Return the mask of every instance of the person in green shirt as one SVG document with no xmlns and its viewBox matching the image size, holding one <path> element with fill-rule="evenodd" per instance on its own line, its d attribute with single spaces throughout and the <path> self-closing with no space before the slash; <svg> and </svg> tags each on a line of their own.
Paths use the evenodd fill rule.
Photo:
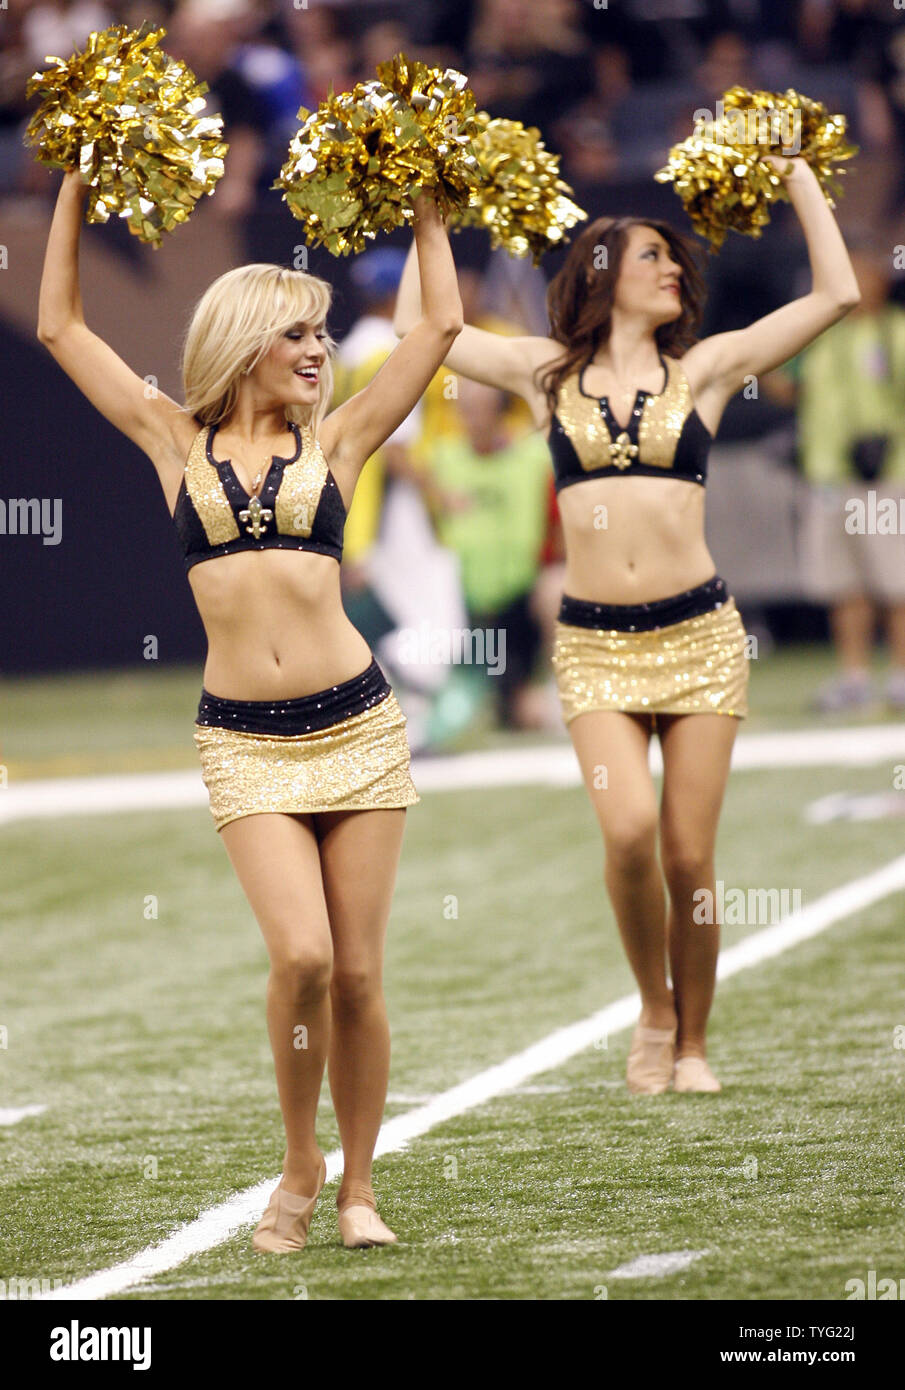
<svg viewBox="0 0 905 1390">
<path fill-rule="evenodd" d="M 438 539 L 458 556 L 469 623 L 484 637 L 484 658 L 474 640 L 459 659 L 478 660 L 494 686 L 501 723 L 519 727 L 532 722 L 528 690 L 540 643 L 540 629 L 530 603 L 547 528 L 547 495 L 550 460 L 546 443 L 538 432 L 516 432 L 507 418 L 505 392 L 461 378 L 457 384 L 459 409 L 467 430 L 464 435 L 437 439 L 430 452 L 430 482 Z"/>
<path fill-rule="evenodd" d="M 863 707 L 876 699 L 869 669 L 878 609 L 883 611 L 891 662 L 885 692 L 888 705 L 905 710 L 905 310 L 889 301 L 890 282 L 885 259 L 861 249 L 851 256 L 862 294 L 860 306 L 811 344 L 794 364 L 799 384 L 799 433 L 802 468 L 811 489 L 800 536 L 805 588 L 810 597 L 829 605 L 832 635 L 841 673 L 817 693 L 816 704 L 824 712 Z"/>
</svg>

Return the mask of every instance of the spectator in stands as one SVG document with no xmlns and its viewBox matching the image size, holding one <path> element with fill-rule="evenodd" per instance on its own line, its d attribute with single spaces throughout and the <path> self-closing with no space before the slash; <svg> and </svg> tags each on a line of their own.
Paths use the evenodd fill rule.
<svg viewBox="0 0 905 1390">
<path fill-rule="evenodd" d="M 90 32 L 104 29 L 114 21 L 114 6 L 93 0 L 70 0 L 70 4 L 57 0 L 41 0 L 41 3 L 28 5 L 24 19 L 23 36 L 31 60 L 42 65 L 46 55 L 53 54 L 64 58 L 77 48 L 81 47 Z"/>
<path fill-rule="evenodd" d="M 888 183 L 889 209 L 905 194 L 905 176 L 901 171 L 902 156 L 905 151 L 905 50 L 901 4 L 896 0 L 845 0 L 828 6 L 816 0 L 806 0 L 799 30 L 800 59 L 806 61 L 836 64 L 850 70 L 857 78 L 857 121 L 860 145 L 868 150 L 888 150 L 898 156 L 898 171 L 894 161 Z"/>
<path fill-rule="evenodd" d="M 377 65 L 389 59 L 400 51 L 412 56 L 414 49 L 412 36 L 406 25 L 398 20 L 387 20 L 369 26 L 361 36 L 358 48 L 358 80 L 367 81 L 375 78 Z"/>
<path fill-rule="evenodd" d="M 309 106 L 316 105 L 326 97 L 331 90 L 337 93 L 350 89 L 358 79 L 355 46 L 352 37 L 358 29 L 359 16 L 354 25 L 341 26 L 336 14 L 312 0 L 309 8 L 287 9 L 285 17 L 286 27 L 292 49 L 298 60 L 303 64 L 310 94 Z"/>
<path fill-rule="evenodd" d="M 419 403 L 421 421 L 417 438 L 413 445 L 414 457 L 423 474 L 428 474 L 433 448 L 440 437 L 452 435 L 464 436 L 467 432 L 467 424 L 458 395 L 458 381 L 448 369 L 442 367 L 432 380 Z M 466 266 L 459 268 L 458 275 L 464 322 L 489 331 L 511 336 L 518 336 L 526 331 L 526 326 L 488 311 L 486 304 L 486 278 L 478 269 Z M 533 428 L 530 413 L 522 400 L 512 397 L 506 405 L 507 426 L 512 434 L 525 433 Z"/>
<path fill-rule="evenodd" d="M 479 107 L 486 107 L 496 116 L 519 120 L 548 132 L 565 105 L 590 93 L 594 84 L 581 25 L 581 9 L 575 0 L 536 0 L 528 7 L 519 0 L 482 0 L 470 39 L 465 64 Z"/>
<path fill-rule="evenodd" d="M 0 193 L 50 195 L 54 190 L 45 170 L 28 157 L 21 140 L 34 104 L 26 98 L 27 82 L 33 71 L 44 67 L 47 54 L 65 58 L 82 45 L 90 32 L 107 26 L 114 18 L 112 7 L 93 0 L 76 0 L 72 3 L 31 3 L 27 0 L 10 0 L 2 6 L 0 21 Z"/>
<path fill-rule="evenodd" d="M 886 684 L 886 700 L 894 709 L 905 710 L 905 540 L 901 527 L 905 503 L 905 310 L 889 302 L 889 277 L 884 257 L 861 249 L 852 256 L 862 295 L 860 307 L 805 351 L 795 365 L 800 385 L 799 423 L 802 466 L 812 492 L 801 539 L 806 586 L 815 598 L 830 605 L 831 627 L 841 675 L 817 694 L 817 707 L 826 712 L 862 708 L 876 699 L 869 671 L 877 609 L 883 608 L 891 665 Z"/>
<path fill-rule="evenodd" d="M 271 118 L 265 98 L 236 66 L 240 48 L 251 41 L 260 21 L 251 0 L 182 0 L 173 16 L 167 38 L 167 51 L 182 59 L 211 88 L 206 98 L 208 112 L 220 112 L 224 119 L 224 134 L 230 145 L 224 175 L 210 204 L 219 216 L 242 216 L 252 210 L 260 180 L 272 181 L 273 173 L 267 166 L 268 141 Z"/>
<path fill-rule="evenodd" d="M 613 137 L 610 121 L 614 112 L 625 107 L 631 101 L 632 81 L 628 55 L 624 48 L 608 43 L 593 53 L 594 87 L 583 100 L 568 107 L 564 115 L 556 121 L 551 132 L 551 144 L 563 157 L 563 174 L 570 183 L 581 187 L 583 196 L 587 198 L 591 190 L 605 184 L 618 174 L 620 163 L 618 143 Z"/>
<path fill-rule="evenodd" d="M 452 737 L 470 722 L 477 702 L 453 680 L 454 670 L 450 662 L 433 660 L 430 646 L 408 640 L 422 629 L 448 631 L 463 628 L 466 618 L 456 557 L 438 543 L 424 499 L 425 473 L 412 462 L 412 448 L 422 429 L 423 414 L 420 400 L 408 417 L 364 465 L 346 523 L 342 574 L 343 600 L 348 615 L 393 675 L 397 695 L 408 720 L 408 737 L 414 751 Z M 392 326 L 396 292 L 405 262 L 404 251 L 382 246 L 355 258 L 350 275 L 366 309 L 338 350 L 335 399 L 339 402 L 353 395 L 371 380 L 399 342 Z"/>
<path fill-rule="evenodd" d="M 751 50 L 741 34 L 730 29 L 714 35 L 707 45 L 702 59 L 695 72 L 695 82 L 710 105 L 724 92 L 735 85 L 750 87 L 756 84 Z"/>
<path fill-rule="evenodd" d="M 344 602 L 349 616 L 370 643 L 376 643 L 396 626 L 381 604 L 368 581 L 367 557 L 378 538 L 386 490 L 391 476 L 410 477 L 409 451 L 421 430 L 421 402 L 363 467 L 346 522 L 342 573 Z M 399 341 L 392 327 L 396 291 L 406 255 L 399 249 L 380 247 L 354 258 L 350 277 L 364 306 L 364 312 L 339 346 L 335 366 L 335 402 L 347 400 L 371 380 Z"/>
</svg>

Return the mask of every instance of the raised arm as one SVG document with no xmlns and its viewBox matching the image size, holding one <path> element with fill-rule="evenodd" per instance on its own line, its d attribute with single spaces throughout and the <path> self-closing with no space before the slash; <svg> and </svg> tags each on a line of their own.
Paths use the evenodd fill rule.
<svg viewBox="0 0 905 1390">
<path fill-rule="evenodd" d="M 785 175 L 790 198 L 804 230 L 812 275 L 811 292 L 770 313 L 744 329 L 714 335 L 693 346 L 682 360 L 693 392 L 705 418 L 718 419 L 729 398 L 742 387 L 747 376 L 765 374 L 790 359 L 854 307 L 861 300 L 858 285 L 840 230 L 813 171 L 802 158 L 787 160 L 770 157 L 776 168 Z"/>
<path fill-rule="evenodd" d="M 549 339 L 530 336 L 509 336 L 484 330 L 465 324 L 443 360 L 453 372 L 484 384 L 520 395 L 527 401 L 538 424 L 546 417 L 546 404 L 543 394 L 536 385 L 534 374 L 538 368 L 562 354 L 563 346 Z M 394 327 L 398 335 L 406 333 L 419 316 L 421 307 L 416 260 L 413 247 L 409 254 L 398 291 Z"/>
<path fill-rule="evenodd" d="M 417 403 L 462 326 L 462 307 L 447 232 L 434 201 L 423 195 L 415 203 L 415 235 L 422 286 L 424 311 L 366 386 L 326 417 L 318 434 L 338 482 L 344 477 L 350 493 L 365 462 L 390 436 Z"/>
<path fill-rule="evenodd" d="M 153 459 L 167 495 L 181 474 L 180 451 L 193 428 L 180 405 L 133 372 L 113 350 L 85 325 L 79 282 L 79 242 L 87 190 L 77 171 L 65 173 L 58 196 L 47 245 L 40 289 L 37 336 L 78 388 L 106 418 Z"/>
</svg>

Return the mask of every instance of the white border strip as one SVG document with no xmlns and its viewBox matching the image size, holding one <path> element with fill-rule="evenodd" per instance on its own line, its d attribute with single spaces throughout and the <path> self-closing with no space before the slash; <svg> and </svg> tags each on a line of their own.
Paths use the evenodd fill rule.
<svg viewBox="0 0 905 1390">
<path fill-rule="evenodd" d="M 640 1002 L 638 995 L 625 996 L 581 1021 L 559 1029 L 523 1051 L 432 1098 L 429 1102 L 384 1123 L 377 1139 L 376 1156 L 396 1152 L 431 1129 L 519 1086 L 529 1079 L 561 1065 L 598 1040 L 627 1029 L 636 1019 Z M 277 1179 L 271 1178 L 206 1211 L 165 1240 L 112 1267 L 67 1286 L 38 1296 L 45 1300 L 97 1300 L 123 1292 L 225 1242 L 243 1226 L 257 1220 Z M 749 936 L 719 955 L 718 978 L 724 979 L 782 953 L 854 913 L 897 892 L 905 891 L 905 854 L 873 872 L 841 886 L 777 924 Z M 341 1149 L 327 1155 L 328 1182 L 342 1171 Z"/>
<path fill-rule="evenodd" d="M 209 800 L 198 770 L 171 772 L 28 780 L 0 789 L 0 824 L 25 819 L 205 806 Z M 797 730 L 737 736 L 732 759 L 733 771 L 812 766 L 861 766 L 905 759 L 905 723 L 842 729 Z M 564 743 L 413 759 L 412 770 L 419 791 L 427 792 L 539 785 L 567 787 L 581 784 L 581 774 L 571 745 Z M 658 740 L 651 740 L 650 761 L 653 772 L 662 773 L 662 754 Z"/>
</svg>

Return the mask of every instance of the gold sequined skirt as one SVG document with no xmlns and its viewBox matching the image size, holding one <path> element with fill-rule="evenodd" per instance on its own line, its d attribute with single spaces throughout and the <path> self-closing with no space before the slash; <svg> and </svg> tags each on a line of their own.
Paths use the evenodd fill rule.
<svg viewBox="0 0 905 1390">
<path fill-rule="evenodd" d="M 728 597 L 715 609 L 672 623 L 646 630 L 582 626 L 557 621 L 552 661 L 566 724 L 579 715 L 599 709 L 641 713 L 716 713 L 746 718 L 749 668 L 746 651 L 746 634 L 733 598 Z"/>
<path fill-rule="evenodd" d="M 217 830 L 239 817 L 270 812 L 296 813 L 405 808 L 420 801 L 410 774 L 410 753 L 405 731 L 406 719 L 393 692 L 387 688 L 363 708 L 325 727 L 313 727 L 309 732 L 273 733 L 281 721 L 298 728 L 298 712 L 292 709 L 284 721 L 282 708 L 268 718 L 268 732 L 254 732 L 221 724 L 195 723 L 194 739 L 200 754 L 203 780 L 210 796 L 210 808 Z M 202 704 L 238 709 L 237 723 L 254 722 L 243 716 L 259 702 L 227 702 L 203 695 Z M 332 690 L 322 703 L 328 711 Z M 363 704 L 363 697 L 356 697 L 354 704 Z M 231 717 L 221 711 L 213 717 Z"/>
</svg>

